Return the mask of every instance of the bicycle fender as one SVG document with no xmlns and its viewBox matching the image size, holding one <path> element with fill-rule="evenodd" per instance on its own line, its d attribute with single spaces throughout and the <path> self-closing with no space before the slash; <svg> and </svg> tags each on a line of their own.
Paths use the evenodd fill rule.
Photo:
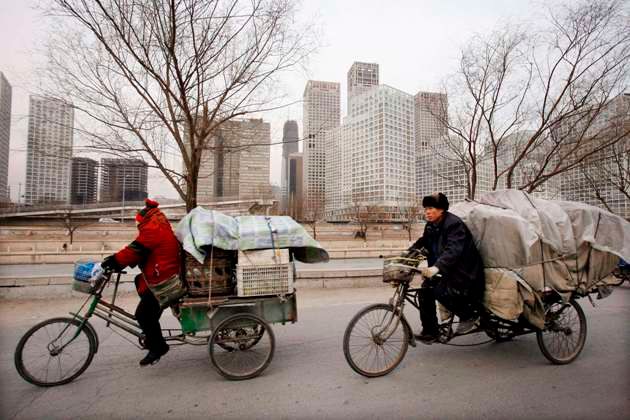
<svg viewBox="0 0 630 420">
<path fill-rule="evenodd" d="M 98 351 L 100 343 L 99 338 L 94 327 L 90 324 L 88 320 L 85 320 L 85 325 L 87 329 L 91 332 L 95 340 L 95 355 Z"/>
<path fill-rule="evenodd" d="M 77 314 L 71 312 L 70 314 L 77 319 L 84 323 L 85 328 L 87 328 L 94 338 L 95 342 L 95 355 L 98 351 L 100 343 L 99 338 L 94 328 L 87 319 Z"/>
</svg>

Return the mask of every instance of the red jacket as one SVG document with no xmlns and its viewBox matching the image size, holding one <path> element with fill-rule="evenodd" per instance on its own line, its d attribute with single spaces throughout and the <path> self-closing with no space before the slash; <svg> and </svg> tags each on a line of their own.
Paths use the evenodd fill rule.
<svg viewBox="0 0 630 420">
<path fill-rule="evenodd" d="M 175 274 L 180 274 L 180 245 L 174 234 L 170 224 L 162 212 L 157 208 L 152 208 L 147 212 L 142 221 L 138 226 L 139 234 L 134 241 L 114 255 L 116 262 L 122 267 L 138 265 L 145 276 L 135 283 L 139 295 L 149 290 L 145 282 L 152 284 L 158 284 Z"/>
</svg>

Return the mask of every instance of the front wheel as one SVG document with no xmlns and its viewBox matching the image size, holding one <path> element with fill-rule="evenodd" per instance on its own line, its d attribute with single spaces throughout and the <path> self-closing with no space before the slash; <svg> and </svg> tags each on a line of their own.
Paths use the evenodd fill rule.
<svg viewBox="0 0 630 420">
<path fill-rule="evenodd" d="M 252 314 L 236 314 L 227 318 L 219 324 L 212 334 L 209 344 L 209 350 L 211 361 L 221 375 L 231 380 L 240 380 L 253 378 L 261 374 L 271 362 L 275 348 L 275 338 L 271 327 L 261 318 Z"/>
<path fill-rule="evenodd" d="M 401 317 L 395 313 L 393 307 L 387 304 L 377 304 L 366 307 L 353 317 L 345 331 L 343 342 L 343 350 L 347 361 L 353 370 L 366 377 L 379 377 L 387 374 L 397 367 L 403 359 L 407 351 L 411 333 Z"/>
<path fill-rule="evenodd" d="M 567 303 L 561 302 L 555 302 L 546 307 L 545 316 L 545 325 L 543 330 L 537 332 L 537 341 L 543 355 L 550 361 L 555 364 L 568 364 L 577 358 L 584 346 L 587 333 L 587 327 L 585 315 L 581 307 L 574 299 Z"/>
<path fill-rule="evenodd" d="M 45 387 L 65 384 L 71 382 L 85 371 L 91 362 L 96 351 L 97 341 L 92 331 L 75 318 L 53 318 L 35 325 L 21 338 L 17 346 L 14 359 L 16 368 L 22 378 L 35 385 Z"/>
</svg>

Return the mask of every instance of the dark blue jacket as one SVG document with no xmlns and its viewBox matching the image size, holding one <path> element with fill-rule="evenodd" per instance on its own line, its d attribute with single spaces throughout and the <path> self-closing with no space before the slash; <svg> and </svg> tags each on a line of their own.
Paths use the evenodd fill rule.
<svg viewBox="0 0 630 420">
<path fill-rule="evenodd" d="M 437 267 L 448 287 L 453 288 L 477 298 L 482 299 L 485 285 L 483 262 L 468 228 L 459 217 L 446 211 L 440 223 L 427 223 L 422 236 L 410 247 L 417 249 L 425 248 L 428 254 L 428 265 Z"/>
</svg>

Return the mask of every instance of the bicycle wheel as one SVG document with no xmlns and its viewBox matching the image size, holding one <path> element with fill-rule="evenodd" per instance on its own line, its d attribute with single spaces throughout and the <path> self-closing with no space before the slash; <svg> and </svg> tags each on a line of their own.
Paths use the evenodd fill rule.
<svg viewBox="0 0 630 420">
<path fill-rule="evenodd" d="M 403 359 L 407 351 L 410 338 L 410 333 L 399 316 L 395 314 L 391 305 L 385 304 L 377 304 L 366 307 L 353 317 L 345 331 L 343 342 L 343 349 L 346 360 L 354 371 L 366 377 L 377 377 L 385 375 L 392 371 Z"/>
<path fill-rule="evenodd" d="M 221 375 L 231 380 L 238 380 L 249 379 L 257 376 L 264 371 L 271 361 L 275 348 L 275 338 L 271 327 L 261 318 L 252 314 L 235 314 L 222 321 L 213 332 L 209 342 L 209 350 L 211 361 Z"/>
<path fill-rule="evenodd" d="M 96 351 L 96 339 L 91 331 L 84 326 L 80 330 L 81 322 L 73 318 L 53 318 L 34 325 L 20 340 L 16 349 L 14 359 L 16 368 L 21 377 L 32 384 L 43 387 L 61 385 L 71 382 L 85 371 L 91 362 Z"/>
<path fill-rule="evenodd" d="M 586 338 L 587 330 L 586 319 L 583 310 L 575 300 L 571 300 L 569 303 L 555 302 L 547 307 L 545 317 L 545 325 L 544 329 L 536 332 L 537 341 L 541 351 L 548 360 L 555 364 L 568 364 L 577 358 L 584 346 Z"/>
</svg>

